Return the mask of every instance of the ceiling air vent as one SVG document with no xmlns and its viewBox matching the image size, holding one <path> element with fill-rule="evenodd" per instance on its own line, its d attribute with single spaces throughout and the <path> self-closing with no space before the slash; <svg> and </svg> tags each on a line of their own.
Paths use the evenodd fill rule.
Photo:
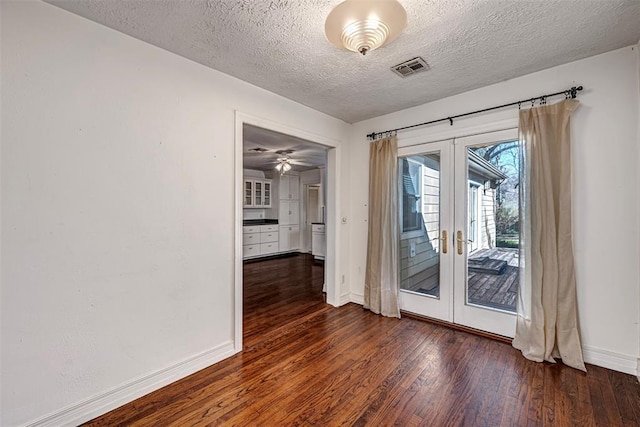
<svg viewBox="0 0 640 427">
<path fill-rule="evenodd" d="M 417 57 L 412 59 L 391 67 L 391 70 L 399 76 L 404 78 L 423 71 L 429 71 L 430 67 L 421 57 Z"/>
</svg>

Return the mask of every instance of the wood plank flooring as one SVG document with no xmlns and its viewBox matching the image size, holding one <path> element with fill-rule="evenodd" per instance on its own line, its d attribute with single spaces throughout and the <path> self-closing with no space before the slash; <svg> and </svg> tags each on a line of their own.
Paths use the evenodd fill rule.
<svg viewBox="0 0 640 427">
<path fill-rule="evenodd" d="M 304 425 L 337 426 L 631 426 L 640 426 L 640 385 L 635 377 L 589 365 L 587 375 L 560 364 L 541 364 L 527 361 L 510 345 L 414 319 L 390 319 L 375 315 L 354 304 L 333 308 L 324 304 L 321 294 L 322 269 L 305 256 L 245 264 L 245 347 L 243 352 L 115 410 L 86 424 L 90 426 L 118 425 L 137 426 L 299 426 Z"/>
</svg>

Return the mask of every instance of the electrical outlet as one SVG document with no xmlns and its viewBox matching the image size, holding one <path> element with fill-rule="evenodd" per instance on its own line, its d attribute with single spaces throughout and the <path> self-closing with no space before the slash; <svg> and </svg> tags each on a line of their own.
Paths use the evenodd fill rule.
<svg viewBox="0 0 640 427">
<path fill-rule="evenodd" d="M 416 247 L 415 243 L 411 243 L 410 248 L 410 256 L 411 258 L 415 257 L 416 253 Z"/>
</svg>

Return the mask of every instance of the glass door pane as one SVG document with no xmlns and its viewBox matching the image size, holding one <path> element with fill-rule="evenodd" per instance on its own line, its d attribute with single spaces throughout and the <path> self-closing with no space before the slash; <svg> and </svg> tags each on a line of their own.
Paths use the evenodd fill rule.
<svg viewBox="0 0 640 427">
<path fill-rule="evenodd" d="M 400 205 L 401 231 L 400 245 L 401 289 L 439 298 L 440 294 L 439 272 L 440 266 L 440 153 L 402 157 L 399 162 L 399 175 L 401 175 L 401 201 Z"/>
<path fill-rule="evenodd" d="M 263 182 L 259 181 L 255 181 L 254 184 L 254 206 L 262 206 L 263 204 L 263 192 L 262 190 L 263 186 Z"/>
<path fill-rule="evenodd" d="M 518 141 L 508 141 L 483 146 L 467 147 L 468 178 L 470 191 L 468 201 L 469 214 L 467 219 L 469 232 L 468 236 L 469 250 L 467 261 L 467 304 L 515 313 L 519 278 L 519 196 L 518 192 L 520 172 L 520 146 Z"/>
<path fill-rule="evenodd" d="M 421 315 L 451 321 L 451 270 L 449 250 L 450 242 L 444 243 L 442 239 L 447 233 L 447 225 L 450 224 L 451 176 L 450 164 L 452 148 L 452 140 L 399 149 L 398 168 L 399 220 L 399 259 L 400 301 L 401 309 Z"/>
<path fill-rule="evenodd" d="M 249 207 L 253 206 L 253 181 L 249 180 L 244 180 L 244 207 Z"/>
</svg>

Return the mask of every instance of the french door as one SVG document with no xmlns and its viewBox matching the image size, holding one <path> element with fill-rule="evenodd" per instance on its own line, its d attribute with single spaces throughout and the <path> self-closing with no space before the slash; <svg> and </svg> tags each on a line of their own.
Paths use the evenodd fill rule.
<svg viewBox="0 0 640 427">
<path fill-rule="evenodd" d="M 510 337 L 515 334 L 515 307 L 519 283 L 519 208 L 520 146 L 517 141 L 517 130 L 513 129 L 401 148 L 398 150 L 399 226 L 399 243 L 400 305 L 402 310 Z"/>
</svg>

